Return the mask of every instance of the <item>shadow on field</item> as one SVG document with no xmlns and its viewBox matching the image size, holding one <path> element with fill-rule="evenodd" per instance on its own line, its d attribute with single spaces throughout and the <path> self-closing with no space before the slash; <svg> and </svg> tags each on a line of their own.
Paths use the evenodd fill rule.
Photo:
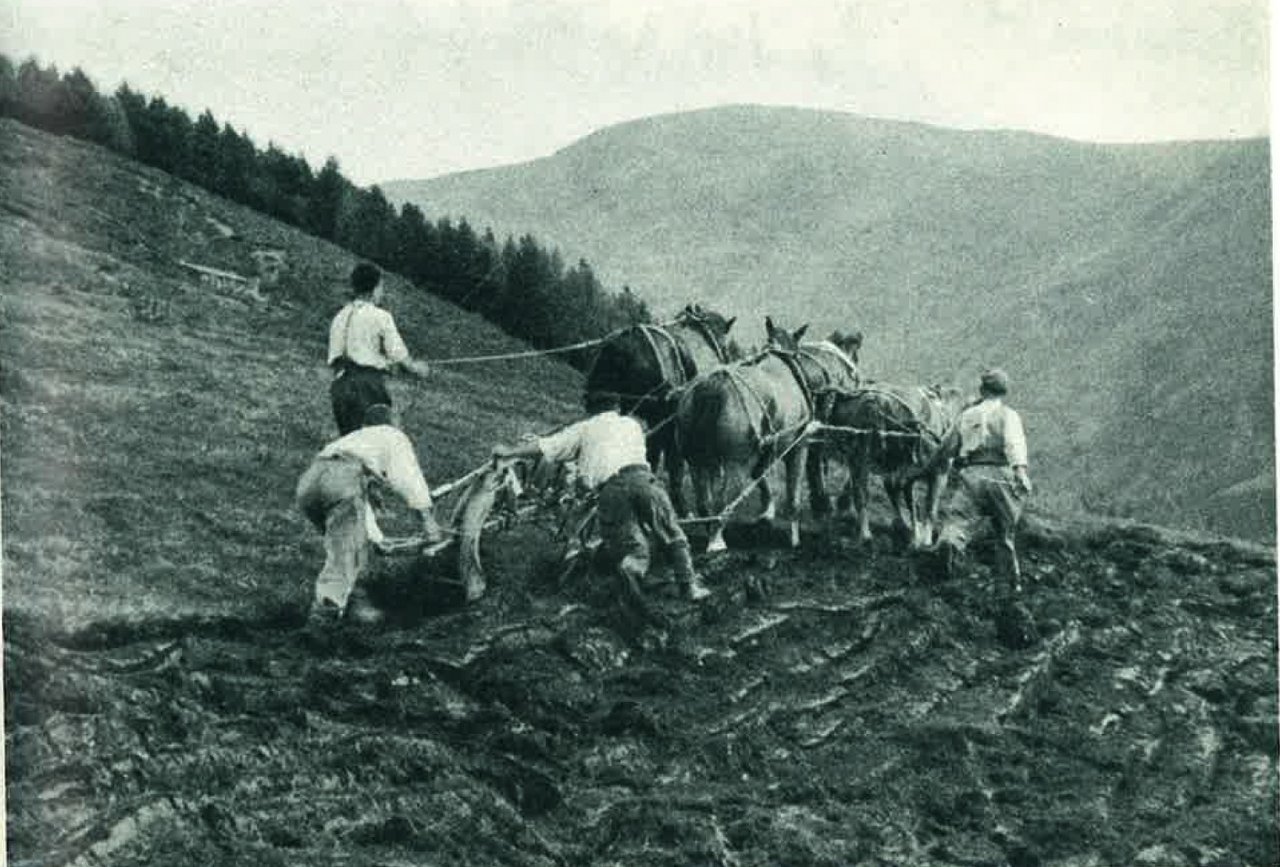
<svg viewBox="0 0 1280 867">
<path fill-rule="evenodd" d="M 382 557 L 374 565 L 366 579 L 370 600 L 386 615 L 388 626 L 405 628 L 415 626 L 429 619 L 459 611 L 466 606 L 464 591 L 451 558 L 443 562 L 416 555 Z"/>
</svg>

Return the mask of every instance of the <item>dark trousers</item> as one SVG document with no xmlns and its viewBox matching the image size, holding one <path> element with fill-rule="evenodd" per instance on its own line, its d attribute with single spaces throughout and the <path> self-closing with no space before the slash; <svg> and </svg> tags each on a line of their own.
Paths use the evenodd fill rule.
<svg viewBox="0 0 1280 867">
<path fill-rule="evenodd" d="M 330 391 L 334 416 L 340 436 L 363 427 L 367 408 L 376 404 L 391 405 L 392 401 L 386 383 L 387 373 L 381 370 L 339 362 L 338 372 L 331 384 Z"/>
<path fill-rule="evenodd" d="M 647 465 L 633 465 L 624 468 L 607 481 L 599 490 L 598 518 L 602 544 L 601 554 L 607 567 L 618 569 L 625 578 L 637 585 L 648 571 L 650 563 L 650 538 L 654 539 L 671 556 L 678 581 L 686 585 L 691 579 L 694 572 L 687 539 L 680 526 L 669 496 Z"/>
</svg>

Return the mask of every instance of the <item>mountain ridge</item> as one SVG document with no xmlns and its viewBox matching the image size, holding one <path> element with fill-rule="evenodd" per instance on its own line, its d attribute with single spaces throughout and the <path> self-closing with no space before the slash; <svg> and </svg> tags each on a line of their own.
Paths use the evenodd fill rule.
<svg viewBox="0 0 1280 867">
<path fill-rule="evenodd" d="M 599 130 L 539 161 L 386 187 L 388 198 L 459 216 L 500 233 L 529 231 L 584 256 L 607 286 L 627 285 L 660 313 L 694 299 L 741 317 L 735 336 L 744 345 L 760 342 L 764 314 L 794 325 L 810 321 L 816 334 L 834 327 L 858 327 L 865 332 L 864 362 L 871 375 L 883 379 L 956 382 L 970 388 L 982 366 L 1000 363 L 1014 376 L 1013 402 L 1027 413 L 1034 461 L 1054 509 L 1089 509 L 1264 539 L 1275 538 L 1275 496 L 1216 499 L 1216 494 L 1261 475 L 1274 477 L 1270 238 L 1269 139 L 1102 144 L 1016 131 L 966 131 L 807 109 L 737 106 L 635 120 Z M 1164 495 L 1162 478 L 1177 478 L 1205 438 L 1229 437 L 1247 444 L 1221 460 L 1208 451 L 1209 467 L 1171 502 Z M 1187 437 L 1165 436 L 1157 460 L 1134 432 L 1148 425 L 1185 431 Z M 1172 396 L 1169 404 L 1132 408 L 1153 387 Z M 1190 392 L 1171 385 L 1202 379 Z M 1215 422 L 1248 425 L 1223 431 Z"/>
</svg>

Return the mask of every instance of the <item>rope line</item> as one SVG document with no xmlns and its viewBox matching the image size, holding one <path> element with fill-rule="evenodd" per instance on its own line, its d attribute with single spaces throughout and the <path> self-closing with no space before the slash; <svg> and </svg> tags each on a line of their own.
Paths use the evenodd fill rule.
<svg viewBox="0 0 1280 867">
<path fill-rule="evenodd" d="M 809 422 L 795 439 L 775 457 L 763 472 L 750 481 L 738 495 L 716 516 L 720 523 L 726 522 L 728 517 L 765 478 L 769 472 L 791 451 L 807 439 L 817 422 Z"/>
<path fill-rule="evenodd" d="M 458 357 L 439 359 L 427 359 L 430 365 L 439 366 L 509 360 L 545 356 L 574 351 L 602 344 L 609 339 L 611 335 L 606 336 L 570 345 L 540 350 L 536 350 L 480 356 Z"/>
<path fill-rule="evenodd" d="M 431 365 L 447 365 L 507 360 L 545 356 L 588 348 L 603 344 L 633 325 L 626 328 L 618 328 L 600 337 L 569 345 L 544 349 L 480 356 L 457 357 L 437 359 L 425 359 Z M 680 322 L 678 318 L 654 325 L 641 322 L 641 326 L 668 328 Z"/>
<path fill-rule="evenodd" d="M 858 435 L 876 435 L 888 438 L 921 439 L 924 435 L 918 432 L 890 431 L 874 428 L 859 428 L 843 426 L 829 425 L 824 423 L 814 422 L 814 431 L 825 432 L 846 433 Z"/>
</svg>

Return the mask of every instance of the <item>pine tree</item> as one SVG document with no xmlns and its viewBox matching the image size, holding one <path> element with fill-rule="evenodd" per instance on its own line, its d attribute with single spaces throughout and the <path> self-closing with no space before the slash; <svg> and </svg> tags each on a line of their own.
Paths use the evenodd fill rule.
<svg viewBox="0 0 1280 867">
<path fill-rule="evenodd" d="M 340 208 L 351 186 L 341 173 L 338 161 L 334 156 L 329 156 L 312 184 L 310 197 L 308 201 L 306 225 L 312 232 L 320 237 L 331 240 L 335 239 Z"/>
<path fill-rule="evenodd" d="M 207 108 L 198 118 L 192 130 L 191 139 L 191 167 L 193 180 L 207 189 L 216 190 L 218 176 L 219 138 L 220 132 L 217 121 Z"/>
</svg>

